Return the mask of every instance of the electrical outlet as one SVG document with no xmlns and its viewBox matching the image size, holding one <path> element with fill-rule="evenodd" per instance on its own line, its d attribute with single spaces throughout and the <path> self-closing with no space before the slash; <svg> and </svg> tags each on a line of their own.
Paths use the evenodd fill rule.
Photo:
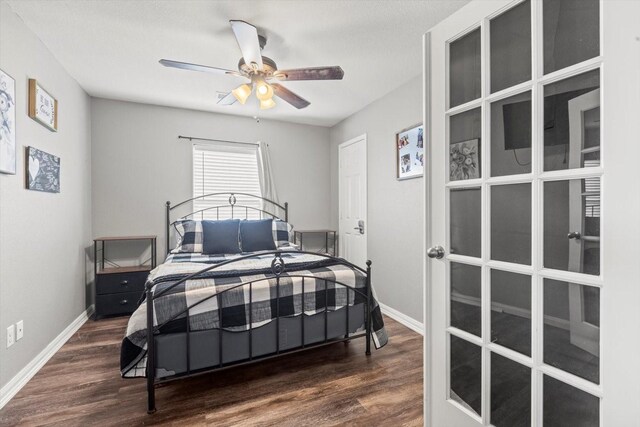
<svg viewBox="0 0 640 427">
<path fill-rule="evenodd" d="M 23 336 L 24 332 L 24 329 L 23 320 L 20 320 L 20 321 L 16 323 L 16 341 L 20 340 Z"/>
<path fill-rule="evenodd" d="M 14 343 L 15 341 L 14 326 L 13 324 L 7 328 L 7 348 L 11 347 Z"/>
</svg>

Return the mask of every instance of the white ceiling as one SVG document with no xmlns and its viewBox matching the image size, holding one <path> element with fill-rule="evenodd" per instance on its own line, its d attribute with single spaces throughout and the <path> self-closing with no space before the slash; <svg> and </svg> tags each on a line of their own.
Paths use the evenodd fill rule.
<svg viewBox="0 0 640 427">
<path fill-rule="evenodd" d="M 331 126 L 421 73 L 422 55 L 422 33 L 465 4 L 469 0 L 323 0 L 288 1 L 274 0 L 215 1 L 167 0 L 91 0 L 9 0 L 10 6 L 38 36 L 65 68 L 91 96 L 239 115 L 254 116 L 315 125 Z M 260 112 L 255 99 L 245 105 L 216 106 L 217 92 L 227 92 L 242 83 L 243 79 L 231 76 L 220 76 L 166 68 L 157 63 L 163 58 L 236 70 L 241 55 L 229 24 L 229 19 L 241 19 L 253 24 L 269 39 L 262 54 L 275 60 L 280 69 L 317 66 L 340 65 L 346 74 L 342 81 L 306 81 L 284 82 L 285 86 L 312 103 L 306 109 L 298 110 L 282 101 L 273 109 Z"/>
</svg>

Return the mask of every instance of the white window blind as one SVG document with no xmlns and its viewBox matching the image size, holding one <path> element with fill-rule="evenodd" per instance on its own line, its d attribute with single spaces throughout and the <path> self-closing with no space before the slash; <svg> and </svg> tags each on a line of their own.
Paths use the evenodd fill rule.
<svg viewBox="0 0 640 427">
<path fill-rule="evenodd" d="M 585 213 L 585 217 L 600 217 L 600 178 L 597 177 L 584 178 Z M 597 167 L 601 164 L 599 159 L 597 160 L 584 160 L 584 167 Z"/>
<path fill-rule="evenodd" d="M 193 208 L 194 212 L 202 211 L 194 216 L 194 219 L 220 219 L 239 218 L 258 219 L 262 216 L 259 211 L 262 207 L 260 199 L 244 196 L 237 193 L 244 193 L 261 197 L 260 184 L 258 170 L 257 146 L 244 145 L 230 146 L 221 144 L 213 145 L 206 145 L 194 144 L 193 151 L 193 193 L 194 197 L 215 193 L 236 193 L 236 203 L 232 208 L 229 204 L 229 195 L 223 195 L 194 200 Z"/>
</svg>

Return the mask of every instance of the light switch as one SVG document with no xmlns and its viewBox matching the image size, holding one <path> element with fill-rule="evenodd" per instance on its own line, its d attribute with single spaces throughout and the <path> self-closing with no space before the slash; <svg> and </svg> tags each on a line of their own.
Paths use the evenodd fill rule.
<svg viewBox="0 0 640 427">
<path fill-rule="evenodd" d="M 23 336 L 24 332 L 24 329 L 23 320 L 20 320 L 20 321 L 16 323 L 16 341 L 20 340 Z"/>
<path fill-rule="evenodd" d="M 7 348 L 11 347 L 14 343 L 15 341 L 14 326 L 13 324 L 7 328 Z"/>
</svg>

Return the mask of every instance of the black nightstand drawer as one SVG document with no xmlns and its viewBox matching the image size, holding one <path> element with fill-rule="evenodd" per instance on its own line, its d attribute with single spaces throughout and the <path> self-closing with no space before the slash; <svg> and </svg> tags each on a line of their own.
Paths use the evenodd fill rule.
<svg viewBox="0 0 640 427">
<path fill-rule="evenodd" d="M 138 301 L 142 295 L 142 291 L 137 292 L 132 292 L 104 295 L 96 295 L 96 316 L 107 316 L 119 314 L 130 314 L 134 312 L 137 306 Z"/>
<path fill-rule="evenodd" d="M 125 272 L 121 273 L 99 274 L 97 275 L 96 286 L 96 295 L 103 295 L 138 291 L 141 293 L 144 289 L 145 282 L 149 272 L 147 271 L 141 271 L 139 272 Z"/>
</svg>

